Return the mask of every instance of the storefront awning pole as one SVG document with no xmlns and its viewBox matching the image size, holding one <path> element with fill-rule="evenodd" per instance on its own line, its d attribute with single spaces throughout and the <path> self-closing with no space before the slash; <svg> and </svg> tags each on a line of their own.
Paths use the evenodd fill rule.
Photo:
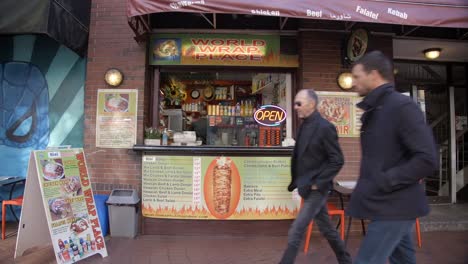
<svg viewBox="0 0 468 264">
<path fill-rule="evenodd" d="M 205 14 L 201 14 L 202 17 L 215 29 L 216 29 L 216 15 L 217 14 L 213 13 L 213 21 L 210 20 Z"/>
</svg>

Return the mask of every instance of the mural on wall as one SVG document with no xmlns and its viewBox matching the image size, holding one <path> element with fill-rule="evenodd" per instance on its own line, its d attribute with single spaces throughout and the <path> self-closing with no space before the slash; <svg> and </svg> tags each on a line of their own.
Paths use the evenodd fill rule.
<svg viewBox="0 0 468 264">
<path fill-rule="evenodd" d="M 26 177 L 29 155 L 31 150 L 44 149 L 49 146 L 71 145 L 73 147 L 83 147 L 84 91 L 86 60 L 80 57 L 74 52 L 45 35 L 0 36 L 0 168 L 0 176 L 17 176 Z M 8 197 L 9 187 L 0 189 L 0 195 L 3 199 Z M 15 192 L 19 195 L 23 191 L 19 188 Z"/>
<path fill-rule="evenodd" d="M 49 122 L 48 111 L 49 99 L 48 88 L 44 76 L 36 66 L 23 62 L 9 62 L 0 64 L 0 90 L 2 94 L 0 105 L 0 111 L 2 111 L 2 115 L 0 115 L 0 128 L 2 132 L 0 135 L 0 161 L 5 164 L 6 170 L 0 173 L 6 176 L 23 176 L 23 165 L 25 156 L 27 156 L 29 151 L 35 149 L 44 149 L 47 145 L 49 141 Z"/>
</svg>

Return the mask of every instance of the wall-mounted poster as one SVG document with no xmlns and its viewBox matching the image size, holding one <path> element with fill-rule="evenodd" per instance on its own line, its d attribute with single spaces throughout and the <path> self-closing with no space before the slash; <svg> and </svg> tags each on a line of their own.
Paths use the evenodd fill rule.
<svg viewBox="0 0 468 264">
<path fill-rule="evenodd" d="M 318 109 L 322 116 L 336 126 L 339 137 L 360 137 L 361 117 L 364 112 L 355 105 L 363 99 L 356 93 L 342 92 L 317 92 L 319 99 L 319 104 Z"/>
<path fill-rule="evenodd" d="M 294 219 L 299 209 L 300 198 L 295 190 L 292 194 L 286 190 L 290 180 L 290 157 L 212 157 L 166 156 L 144 155 L 143 160 L 143 176 L 142 189 L 143 216 L 157 218 L 194 219 L 207 219 L 244 220 L 255 219 L 259 220 Z"/>
<path fill-rule="evenodd" d="M 96 146 L 104 148 L 131 148 L 136 144 L 137 122 L 137 90 L 131 89 L 100 89 L 98 92 L 97 115 L 96 122 Z"/>
</svg>

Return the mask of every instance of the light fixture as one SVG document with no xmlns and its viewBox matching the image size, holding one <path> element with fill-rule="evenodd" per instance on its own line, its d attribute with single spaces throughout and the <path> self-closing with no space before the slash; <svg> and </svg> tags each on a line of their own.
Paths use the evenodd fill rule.
<svg viewBox="0 0 468 264">
<path fill-rule="evenodd" d="M 352 88 L 353 84 L 352 85 L 353 80 L 352 75 L 350 72 L 343 72 L 339 74 L 337 78 L 337 82 L 340 88 L 344 90 L 348 90 Z"/>
<path fill-rule="evenodd" d="M 123 79 L 123 75 L 121 71 L 115 68 L 110 68 L 112 69 L 107 70 L 104 77 L 105 79 L 105 81 L 108 85 L 116 87 L 120 85 L 122 83 Z"/>
<path fill-rule="evenodd" d="M 423 51 L 424 54 L 427 59 L 435 59 L 439 57 L 442 49 L 440 48 L 431 48 Z"/>
</svg>

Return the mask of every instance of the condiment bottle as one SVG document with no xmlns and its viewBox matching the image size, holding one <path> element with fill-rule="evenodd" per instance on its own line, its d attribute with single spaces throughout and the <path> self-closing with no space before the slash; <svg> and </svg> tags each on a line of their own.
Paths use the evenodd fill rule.
<svg viewBox="0 0 468 264">
<path fill-rule="evenodd" d="M 168 135 L 167 128 L 165 128 L 163 132 L 162 139 L 162 144 L 163 146 L 167 146 L 168 144 Z"/>
</svg>

